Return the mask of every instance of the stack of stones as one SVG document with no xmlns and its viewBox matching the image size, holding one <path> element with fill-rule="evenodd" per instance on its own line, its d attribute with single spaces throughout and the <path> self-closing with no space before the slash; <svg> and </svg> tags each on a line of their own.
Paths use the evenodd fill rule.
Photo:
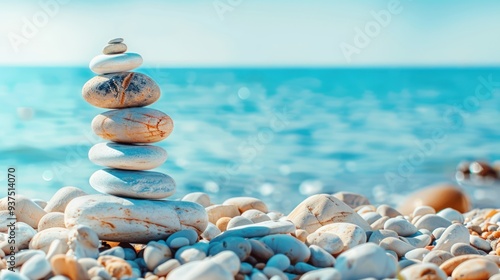
<svg viewBox="0 0 500 280">
<path fill-rule="evenodd" d="M 126 53 L 127 48 L 122 38 L 111 40 L 103 50 L 103 55 L 96 56 L 90 63 L 90 69 L 95 73 L 100 75 L 91 79 L 84 85 L 82 93 L 86 101 L 97 107 L 109 109 L 115 109 L 98 115 L 92 120 L 92 129 L 99 136 L 111 142 L 97 144 L 90 149 L 89 158 L 93 163 L 108 167 L 94 173 L 90 179 L 91 186 L 98 191 L 107 194 L 123 197 L 146 199 L 161 199 L 171 196 L 175 190 L 175 182 L 171 177 L 165 174 L 146 170 L 155 168 L 163 164 L 167 158 L 167 152 L 160 147 L 145 144 L 161 141 L 169 135 L 173 128 L 173 123 L 170 117 L 161 111 L 143 107 L 153 103 L 160 98 L 160 88 L 153 80 L 146 75 L 134 72 L 129 72 L 142 64 L 142 57 L 135 53 Z"/>
</svg>

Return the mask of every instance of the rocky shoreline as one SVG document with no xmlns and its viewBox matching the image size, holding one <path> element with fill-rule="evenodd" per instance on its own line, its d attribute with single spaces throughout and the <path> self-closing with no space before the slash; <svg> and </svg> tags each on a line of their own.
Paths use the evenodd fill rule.
<svg viewBox="0 0 500 280">
<path fill-rule="evenodd" d="M 447 202 L 444 198 L 460 191 L 449 186 L 436 186 L 424 191 L 434 191 L 443 195 L 440 206 L 421 193 L 408 197 L 407 203 L 422 203 L 406 215 L 407 208 L 394 208 L 388 205 L 373 205 L 362 195 L 346 192 L 312 195 L 287 214 L 269 210 L 265 202 L 254 197 L 235 197 L 218 204 L 205 193 L 190 193 L 178 201 L 155 201 L 116 197 L 109 195 L 89 195 L 75 187 L 63 187 L 47 202 L 22 196 L 17 196 L 16 251 L 10 256 L 9 231 L 7 220 L 2 218 L 0 226 L 1 262 L 0 279 L 149 279 L 322 279 L 500 279 L 500 209 L 469 209 L 464 213 L 457 211 L 456 198 Z M 7 198 L 0 199 L 0 216 L 7 217 Z M 184 202 L 193 207 L 177 207 Z M 424 205 L 427 200 L 435 207 Z"/>
</svg>

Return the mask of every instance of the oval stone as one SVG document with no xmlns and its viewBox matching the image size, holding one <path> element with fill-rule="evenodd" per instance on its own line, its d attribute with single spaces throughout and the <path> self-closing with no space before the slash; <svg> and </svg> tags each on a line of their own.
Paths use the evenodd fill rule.
<svg viewBox="0 0 500 280">
<path fill-rule="evenodd" d="M 465 192 L 463 192 L 460 188 L 447 184 L 440 184 L 433 186 L 427 187 L 417 191 L 407 196 L 405 200 L 401 202 L 400 207 L 397 209 L 403 214 L 408 215 L 412 213 L 416 208 L 424 205 L 429 206 L 435 209 L 436 212 L 446 208 L 452 208 L 463 213 L 469 211 L 470 207 L 470 200 Z"/>
<path fill-rule="evenodd" d="M 143 60 L 139 54 L 135 53 L 121 53 L 123 54 L 105 55 L 99 55 L 95 57 L 91 60 L 89 64 L 89 68 L 95 73 L 100 75 L 112 73 L 129 71 L 134 69 L 138 67 L 142 64 Z"/>
<path fill-rule="evenodd" d="M 102 52 L 106 55 L 117 54 L 123 53 L 127 51 L 127 47 L 126 44 L 122 43 L 115 43 L 113 44 L 109 44 L 105 46 Z"/>
<path fill-rule="evenodd" d="M 146 170 L 155 168 L 163 164 L 167 158 L 167 153 L 162 147 L 147 145 L 128 145 L 109 142 L 111 143 L 99 143 L 95 145 L 89 150 L 88 157 L 94 164 L 115 168 L 129 170 Z"/>
<path fill-rule="evenodd" d="M 148 199 L 160 199 L 168 197 L 175 193 L 175 181 L 169 176 L 160 172 L 148 171 L 137 171 L 114 169 L 105 169 L 94 172 L 89 180 L 90 185 L 96 190 L 103 193 L 124 197 Z"/>
<path fill-rule="evenodd" d="M 337 259 L 335 267 L 342 275 L 342 279 L 360 279 L 369 277 L 373 277 L 379 279 L 395 277 L 397 270 L 397 265 L 393 258 L 387 255 L 382 248 L 372 243 L 366 243 L 355 247 L 341 254 Z"/>
<path fill-rule="evenodd" d="M 93 229 L 98 235 L 101 240 L 105 240 L 123 242 L 146 243 L 152 240 L 166 239 L 169 235 L 180 230 L 187 229 L 192 229 L 200 233 L 204 231 L 207 226 L 208 220 L 205 210 L 201 205 L 195 203 L 182 201 L 149 200 L 131 199 L 122 198 L 108 195 L 96 194 L 76 198 L 68 204 L 65 214 L 65 224 L 68 229 L 77 225 L 86 225 Z"/>
<path fill-rule="evenodd" d="M 173 121 L 168 115 L 160 111 L 149 108 L 129 108 L 125 109 L 108 111 L 98 115 L 92 120 L 92 128 L 95 134 L 107 140 L 124 143 L 149 143 L 161 141 L 169 136 L 173 129 Z"/>
<path fill-rule="evenodd" d="M 82 89 L 82 95 L 85 100 L 92 105 L 101 108 L 116 109 L 132 107 L 140 107 L 150 105 L 159 99 L 160 95 L 160 89 L 156 82 L 146 75 L 140 73 L 130 72 L 121 72 L 118 73 L 96 76 L 86 82 Z"/>
<path fill-rule="evenodd" d="M 471 259 L 464 262 L 459 265 L 454 269 L 452 274 L 452 278 L 457 280 L 478 279 L 488 279 L 499 272 L 498 266 L 492 261 L 482 258 L 477 258 L 475 259 Z"/>
</svg>

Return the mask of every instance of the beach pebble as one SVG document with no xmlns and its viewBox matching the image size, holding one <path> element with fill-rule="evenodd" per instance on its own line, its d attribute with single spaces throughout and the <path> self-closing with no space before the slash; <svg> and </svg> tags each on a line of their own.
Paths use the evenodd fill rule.
<svg viewBox="0 0 500 280">
<path fill-rule="evenodd" d="M 193 245 L 198 239 L 198 234 L 195 230 L 189 229 L 185 229 L 187 230 L 181 230 L 174 233 L 167 238 L 166 243 L 169 247 L 171 247 L 171 243 L 175 241 L 177 238 L 181 238 L 186 239 L 188 243 L 187 245 Z"/>
<path fill-rule="evenodd" d="M 467 195 L 459 188 L 455 186 L 447 184 L 440 184 L 427 187 L 419 190 L 407 196 L 400 204 L 398 211 L 406 215 L 411 214 L 417 207 L 425 205 L 429 206 L 438 211 L 448 208 L 452 208 L 462 213 L 469 211 L 470 207 L 470 200 Z"/>
<path fill-rule="evenodd" d="M 415 226 L 419 229 L 428 229 L 426 230 L 432 231 L 438 228 L 442 227 L 446 228 L 451 225 L 451 222 L 446 219 L 435 214 L 427 214 L 423 216 L 415 223 Z"/>
<path fill-rule="evenodd" d="M 254 223 L 258 223 L 262 222 L 269 221 L 271 220 L 269 216 L 265 213 L 261 211 L 254 209 L 250 209 L 241 214 L 241 216 L 250 220 Z"/>
<path fill-rule="evenodd" d="M 451 222 L 457 222 L 462 223 L 464 222 L 464 218 L 462 214 L 456 210 L 451 208 L 445 208 L 437 213 L 437 215 L 442 217 L 450 221 Z"/>
<path fill-rule="evenodd" d="M 384 249 L 372 243 L 366 243 L 355 247 L 350 250 L 346 251 L 339 255 L 336 261 L 335 267 L 341 274 L 343 279 L 360 279 L 370 277 L 374 277 L 378 279 L 393 277 L 396 275 L 397 265 L 393 258 L 387 255 Z"/>
<path fill-rule="evenodd" d="M 297 229 L 293 235 L 299 240 L 305 243 L 307 239 L 307 236 L 310 234 L 306 232 L 308 231 L 306 231 L 301 229 Z"/>
<path fill-rule="evenodd" d="M 157 142 L 163 140 L 169 136 L 173 129 L 173 122 L 171 118 L 163 112 L 153 109 L 145 107 L 139 108 L 127 108 L 119 110 L 115 110 L 107 111 L 96 116 L 92 122 L 92 128 L 95 134 L 104 139 L 124 143 L 148 143 Z"/>
<path fill-rule="evenodd" d="M 70 256 L 60 255 L 56 255 L 51 259 L 50 264 L 51 262 L 52 272 L 56 275 L 62 275 L 67 277 L 73 280 L 84 280 L 89 279 L 87 272 L 83 268 L 77 261 L 74 257 Z"/>
<path fill-rule="evenodd" d="M 324 225 L 342 222 L 355 224 L 364 230 L 371 230 L 370 225 L 357 213 L 350 207 L 332 195 L 322 194 L 318 194 L 309 197 L 303 201 L 288 215 L 288 219 L 294 223 L 297 228 L 306 230 L 306 231 L 311 233 Z"/>
<path fill-rule="evenodd" d="M 10 271 L 6 269 L 2 269 L 0 272 L 0 279 L 3 280 L 29 280 L 31 279 L 17 272 Z"/>
<path fill-rule="evenodd" d="M 406 280 L 420 280 L 424 279 L 441 280 L 447 280 L 447 275 L 438 266 L 432 263 L 417 263 L 419 264 L 412 265 L 401 270 L 400 275 Z"/>
<path fill-rule="evenodd" d="M 272 267 L 265 267 L 262 271 L 269 279 L 278 280 L 288 280 L 288 277 L 280 270 L 276 268 Z"/>
<path fill-rule="evenodd" d="M 454 280 L 484 279 L 487 279 L 494 275 L 499 273 L 499 267 L 493 262 L 484 258 L 477 258 L 475 259 L 471 259 L 464 262 L 457 266 L 453 271 L 452 275 L 451 275 Z"/>
<path fill-rule="evenodd" d="M 212 223 L 208 222 L 207 225 L 207 226 L 203 232 L 201 233 L 201 237 L 205 239 L 206 240 L 210 241 L 221 233 L 221 231 L 217 226 Z"/>
<path fill-rule="evenodd" d="M 209 280 L 234 280 L 233 274 L 223 266 L 219 264 L 213 262 L 209 260 L 202 261 L 196 261 L 190 262 L 174 269 L 167 275 L 167 280 L 175 280 L 179 279 L 188 280 L 196 280 L 200 279 Z"/>
<path fill-rule="evenodd" d="M 398 235 L 405 237 L 415 234 L 418 230 L 415 226 L 403 218 L 391 218 L 385 222 L 384 227 L 385 230 L 391 230 L 395 231 Z"/>
<path fill-rule="evenodd" d="M 95 57 L 90 61 L 89 66 L 91 71 L 99 75 L 113 73 L 129 71 L 134 69 L 138 67 L 142 64 L 143 60 L 139 54 L 135 53 L 121 53 L 123 54 L 107 55 L 99 55 Z"/>
<path fill-rule="evenodd" d="M 161 242 L 152 241 L 147 244 L 147 246 L 144 251 L 144 260 L 146 263 L 148 269 L 152 271 L 160 264 L 172 258 L 172 253 L 170 249 L 166 244 Z"/>
<path fill-rule="evenodd" d="M 153 273 L 158 276 L 165 276 L 167 275 L 174 269 L 181 266 L 180 262 L 176 259 L 170 259 L 159 265 L 154 269 Z"/>
<path fill-rule="evenodd" d="M 316 245 L 320 247 L 332 255 L 338 254 L 344 250 L 344 242 L 339 236 L 334 233 L 330 232 L 321 232 L 317 231 L 308 235 L 305 242 L 307 246 Z"/>
<path fill-rule="evenodd" d="M 335 197 L 346 204 L 353 209 L 354 209 L 362 205 L 370 205 L 370 204 L 369 200 L 364 196 L 356 193 L 341 191 L 343 192 L 338 192 L 333 194 L 334 198 Z"/>
<path fill-rule="evenodd" d="M 244 238 L 240 237 L 228 237 L 216 242 L 212 241 L 210 243 L 209 251 L 209 255 L 213 256 L 218 254 L 223 251 L 229 250 L 234 252 L 238 256 L 241 261 L 245 260 L 250 254 L 252 249 L 250 242 Z"/>
<path fill-rule="evenodd" d="M 300 279 L 303 280 L 341 280 L 342 275 L 337 269 L 333 268 L 323 268 L 317 270 L 311 271 L 304 274 Z"/>
<path fill-rule="evenodd" d="M 206 208 L 207 207 L 211 205 L 211 203 L 209 195 L 205 193 L 201 192 L 192 192 L 194 193 L 189 193 L 184 196 L 181 200 L 184 201 L 188 201 L 197 203 L 201 205 Z"/>
<path fill-rule="evenodd" d="M 53 240 L 48 249 L 46 255 L 46 259 L 50 261 L 51 260 L 53 256 L 61 254 L 66 254 L 69 248 L 67 242 L 56 239 L 57 240 Z"/>
<path fill-rule="evenodd" d="M 88 226 L 95 230 L 100 239 L 112 241 L 140 243 L 146 243 L 152 240 L 164 239 L 174 232 L 185 229 L 192 229 L 200 233 L 204 231 L 207 226 L 207 215 L 204 208 L 200 205 L 195 203 L 182 201 L 146 200 L 120 198 L 114 196 L 96 194 L 74 199 L 68 206 L 65 213 L 65 222 L 67 229 L 80 224 Z"/>
<path fill-rule="evenodd" d="M 117 196 L 144 199 L 160 199 L 168 197 L 174 194 L 176 189 L 176 185 L 173 179 L 169 176 L 160 172 L 150 171 L 138 171 L 114 169 L 103 169 L 93 173 L 89 180 L 90 185 L 96 190 L 103 193 Z"/>
<path fill-rule="evenodd" d="M 118 54 L 123 53 L 127 51 L 127 47 L 126 44 L 120 43 L 116 43 L 112 44 L 109 44 L 105 46 L 102 52 L 103 54 L 107 55 Z"/>
<path fill-rule="evenodd" d="M 399 256 L 397 257 L 401 257 L 403 256 L 410 251 L 416 249 L 415 247 L 397 238 L 391 237 L 387 237 L 380 242 L 379 246 L 384 249 L 393 251 Z"/>
<path fill-rule="evenodd" d="M 234 236 L 249 238 L 256 237 L 260 237 L 268 235 L 279 234 L 286 234 L 295 232 L 295 226 L 292 222 L 284 220 L 286 221 L 269 221 L 263 222 L 256 224 L 251 224 L 230 229 L 226 230 L 214 239 L 211 241 L 216 241 L 221 240 L 227 237 Z"/>
<path fill-rule="evenodd" d="M 374 230 L 378 230 L 383 229 L 385 222 L 391 218 L 387 217 L 381 217 L 381 218 L 370 224 L 371 228 Z M 375 212 L 374 212 L 372 213 L 377 213 Z"/>
<path fill-rule="evenodd" d="M 397 233 L 391 230 L 385 230 L 381 229 L 383 230 L 376 230 L 372 232 L 368 240 L 368 242 L 370 242 L 374 243 L 378 245 L 384 238 L 389 237 L 393 237 L 398 238 L 398 237 Z"/>
<path fill-rule="evenodd" d="M 45 258 L 45 256 L 41 255 L 35 255 L 27 261 L 24 264 L 21 268 L 20 273 L 27 277 L 31 279 L 38 279 L 43 278 L 50 273 L 52 269 L 50 264 Z"/>
<path fill-rule="evenodd" d="M 309 247 L 311 254 L 309 261 L 313 266 L 320 267 L 320 268 L 327 267 L 332 267 L 335 263 L 335 259 L 332 255 L 322 248 L 316 245 L 310 245 Z"/>
<path fill-rule="evenodd" d="M 289 258 L 292 264 L 299 262 L 307 262 L 310 256 L 310 250 L 306 245 L 295 238 L 289 235 L 281 234 L 276 234 L 272 235 L 269 235 L 259 239 L 265 244 L 276 254 L 283 254 Z"/>
<path fill-rule="evenodd" d="M 434 250 L 444 250 L 450 252 L 452 245 L 460 242 L 469 244 L 469 233 L 468 229 L 464 226 L 460 224 L 454 224 L 449 226 L 437 241 Z"/>
<path fill-rule="evenodd" d="M 472 246 L 468 244 L 459 242 L 452 245 L 450 251 L 453 256 L 465 255 L 470 254 L 479 254 L 478 250 L 476 249 Z"/>
<path fill-rule="evenodd" d="M 97 258 L 99 255 L 99 239 L 95 231 L 89 227 L 84 225 L 77 225 L 71 229 L 68 233 L 68 241 L 67 243 L 69 247 L 68 255 L 73 255 L 76 259 L 83 258 Z M 114 248 L 120 248 L 119 246 Z"/>
<path fill-rule="evenodd" d="M 250 220 L 244 217 L 240 216 L 236 216 L 236 217 L 231 218 L 229 222 L 227 223 L 226 230 L 229 229 L 241 226 L 253 224 L 254 223 Z"/>
<path fill-rule="evenodd" d="M 342 240 L 343 246 L 342 250 L 340 252 L 346 251 L 358 245 L 366 242 L 367 238 L 365 231 L 360 227 L 354 224 L 348 223 L 338 222 L 336 223 L 328 224 L 317 229 L 314 233 L 332 233 L 338 236 Z"/>
<path fill-rule="evenodd" d="M 2 250 L 6 255 L 10 253 L 10 247 L 13 245 L 9 241 L 15 240 L 15 251 L 30 248 L 31 250 L 31 241 L 34 237 L 38 235 L 37 231 L 27 224 L 23 222 L 16 222 L 15 237 L 9 240 L 7 234 L 5 234 L 5 240 L 0 241 L 0 246 Z M 38 249 L 37 247 L 33 249 Z"/>
<path fill-rule="evenodd" d="M 50 212 L 43 216 L 39 221 L 37 229 L 39 231 L 41 231 L 48 228 L 57 227 L 65 227 L 64 222 L 64 213 L 58 212 Z"/>
<path fill-rule="evenodd" d="M 379 206 L 378 205 L 376 212 L 385 217 L 386 216 L 392 218 L 394 218 L 398 216 L 402 216 L 402 214 L 392 207 L 388 205 L 384 204 L 383 204 Z"/>
<path fill-rule="evenodd" d="M 451 276 L 452 273 L 455 268 L 462 263 L 468 260 L 476 258 L 481 258 L 481 256 L 479 255 L 474 254 L 472 255 L 463 255 L 454 257 L 446 261 L 440 265 L 440 267 L 447 275 Z"/>
<path fill-rule="evenodd" d="M 100 265 L 104 266 L 107 272 L 113 277 L 120 279 L 123 277 L 130 276 L 132 275 L 132 267 L 124 260 L 120 258 L 113 256 L 108 255 L 106 256 L 100 256 L 97 260 L 97 261 Z"/>
<path fill-rule="evenodd" d="M 415 260 L 422 261 L 426 255 L 430 252 L 430 250 L 423 248 L 417 248 L 407 252 L 404 256 L 404 258 L 412 260 Z"/>
<path fill-rule="evenodd" d="M 419 216 L 423 216 L 427 214 L 436 214 L 436 213 L 435 209 L 429 206 L 425 205 L 421 206 L 419 206 L 415 208 L 411 216 L 414 217 Z"/>
<path fill-rule="evenodd" d="M 426 234 L 415 234 L 410 237 L 404 237 L 400 236 L 399 239 L 409 244 L 414 247 L 419 248 L 423 248 L 426 246 L 430 245 L 432 240 L 431 236 Z"/>
<path fill-rule="evenodd" d="M 240 269 L 240 260 L 236 254 L 234 252 L 230 251 L 224 251 L 210 258 L 209 261 L 215 264 L 219 264 L 220 265 L 233 274 L 231 275 L 236 275 Z"/>
<path fill-rule="evenodd" d="M 216 223 L 217 228 L 221 231 L 225 231 L 227 230 L 227 226 L 229 222 L 232 218 L 228 217 L 222 217 L 218 219 Z"/>
<path fill-rule="evenodd" d="M 175 254 L 175 259 L 176 259 L 182 264 L 183 264 L 194 261 L 201 260 L 205 259 L 207 257 L 208 249 L 208 244 L 199 242 L 192 246 L 185 246 L 177 250 Z"/>
<path fill-rule="evenodd" d="M 48 202 L 44 210 L 47 212 L 60 212 L 64 213 L 67 205 L 74 198 L 82 196 L 87 195 L 87 193 L 80 189 L 76 187 L 71 186 L 67 186 L 60 189 L 54 194 Z"/>
<path fill-rule="evenodd" d="M 259 240 L 255 239 L 249 239 L 248 241 L 250 242 L 251 248 L 251 256 L 255 257 L 258 260 L 265 262 L 271 258 L 274 254 L 273 250 L 266 244 Z"/>
<path fill-rule="evenodd" d="M 46 207 L 47 203 L 47 201 L 41 199 L 35 198 L 34 199 L 30 199 L 40 207 L 43 209 Z"/>
<path fill-rule="evenodd" d="M 125 259 L 125 252 L 124 248 L 120 247 L 121 246 L 117 246 L 106 250 L 99 253 L 98 252 L 98 256 L 104 256 L 108 255 L 115 256 L 119 258 Z"/>
<path fill-rule="evenodd" d="M 266 267 L 274 267 L 282 271 L 285 271 L 290 265 L 291 264 L 289 258 L 286 256 L 282 254 L 276 254 L 269 259 L 266 264 Z"/>
<path fill-rule="evenodd" d="M 298 274 L 302 274 L 315 270 L 319 269 L 318 268 L 307 263 L 302 262 L 298 262 L 294 267 L 294 272 Z"/>
<path fill-rule="evenodd" d="M 433 235 L 435 239 L 439 239 L 445 231 L 447 229 L 444 227 L 441 227 L 437 228 L 432 231 L 432 235 Z"/>
<path fill-rule="evenodd" d="M 106 271 L 104 267 L 100 266 L 94 266 L 96 267 L 89 268 L 87 271 L 89 276 L 91 280 L 93 279 L 106 280 L 112 280 L 112 278 L 110 274 Z"/>
<path fill-rule="evenodd" d="M 15 215 L 18 222 L 23 222 L 27 224 L 33 228 L 37 228 L 39 220 L 47 213 L 43 209 L 30 199 L 22 195 L 17 195 L 11 199 L 11 203 L 15 198 Z M 8 210 L 8 197 L 5 197 L 0 200 L 0 210 Z"/>
<path fill-rule="evenodd" d="M 216 204 L 205 208 L 208 216 L 209 222 L 216 224 L 220 218 L 225 217 L 232 218 L 240 215 L 240 213 L 235 205 L 224 205 Z"/>
<path fill-rule="evenodd" d="M 366 212 L 359 215 L 368 223 L 371 224 L 382 218 L 382 217 L 379 213 L 375 212 Z"/>
<path fill-rule="evenodd" d="M 155 168 L 163 164 L 167 158 L 167 152 L 161 147 L 149 145 L 128 145 L 110 142 L 106 143 L 99 143 L 95 145 L 89 150 L 88 157 L 95 164 L 108 167 L 129 170 L 146 170 Z"/>
<path fill-rule="evenodd" d="M 122 38 L 115 38 L 110 40 L 109 39 L 108 44 L 118 44 L 123 42 L 125 40 Z"/>
<path fill-rule="evenodd" d="M 35 234 L 29 243 L 29 248 L 34 249 L 41 250 L 47 253 L 52 241 L 58 239 L 68 243 L 68 234 L 69 230 L 65 228 L 61 228 L 53 227 L 55 228 L 50 228 L 39 232 Z"/>
<path fill-rule="evenodd" d="M 448 260 L 454 257 L 451 253 L 443 250 L 432 250 L 424 257 L 422 261 L 425 263 L 432 263 L 438 266 L 439 266 Z"/>
<path fill-rule="evenodd" d="M 223 202 L 223 205 L 233 205 L 237 207 L 241 214 L 248 210 L 253 209 L 266 213 L 268 212 L 268 208 L 266 204 L 261 200 L 253 197 L 233 197 L 228 199 Z"/>
<path fill-rule="evenodd" d="M 83 269 L 87 271 L 92 268 L 100 265 L 99 264 L 97 261 L 97 259 L 91 258 L 81 258 L 77 260 L 80 265 L 81 265 Z"/>
<path fill-rule="evenodd" d="M 161 94 L 160 88 L 156 82 L 146 75 L 139 73 L 131 72 L 113 73 L 112 74 L 96 76 L 86 82 L 82 89 L 82 95 L 85 100 L 92 105 L 100 108 L 115 109 L 120 109 L 134 107 L 141 107 L 151 105 L 159 99 Z"/>
<path fill-rule="evenodd" d="M 470 235 L 469 240 L 471 245 L 476 248 L 485 252 L 488 252 L 492 250 L 492 247 L 489 242 L 485 240 L 478 236 L 472 235 Z"/>
</svg>

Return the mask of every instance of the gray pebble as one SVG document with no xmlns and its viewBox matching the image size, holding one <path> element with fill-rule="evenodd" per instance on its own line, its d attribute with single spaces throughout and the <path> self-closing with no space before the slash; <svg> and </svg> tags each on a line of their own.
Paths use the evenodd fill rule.
<svg viewBox="0 0 500 280">
<path fill-rule="evenodd" d="M 398 234 L 395 232 L 391 230 L 385 230 L 381 229 L 383 230 L 377 230 L 373 231 L 368 241 L 369 242 L 374 243 L 378 245 L 382 240 L 388 237 L 393 237 L 398 238 Z"/>
<path fill-rule="evenodd" d="M 436 228 L 443 227 L 447 228 L 447 227 L 451 225 L 450 221 L 442 217 L 435 214 L 427 214 L 418 219 L 418 220 L 415 224 L 415 226 L 419 229 L 427 229 L 431 231 L 435 230 Z"/>
<path fill-rule="evenodd" d="M 311 245 L 309 247 L 311 254 L 309 261 L 314 266 L 322 268 L 327 267 L 332 267 L 335 263 L 335 258 L 325 250 L 322 248 L 316 245 Z"/>
<path fill-rule="evenodd" d="M 384 229 L 388 230 L 392 230 L 396 232 L 399 235 L 404 237 L 414 235 L 418 230 L 415 226 L 403 218 L 392 218 L 388 220 L 387 220 L 384 225 Z"/>
<path fill-rule="evenodd" d="M 486 252 L 488 252 L 492 250 L 491 244 L 487 241 L 478 236 L 472 235 L 470 235 L 470 244 L 476 248 Z"/>
<path fill-rule="evenodd" d="M 450 251 L 453 256 L 457 256 L 469 254 L 479 254 L 478 250 L 476 249 L 472 246 L 466 243 L 462 243 L 460 242 L 453 244 L 453 245 L 450 250 Z"/>
<path fill-rule="evenodd" d="M 439 266 L 447 260 L 453 258 L 453 255 L 450 253 L 446 251 L 442 250 L 433 250 L 430 252 L 424 257 L 423 262 L 426 263 L 432 263 L 438 266 Z"/>
<path fill-rule="evenodd" d="M 166 243 L 170 248 L 171 246 L 171 242 L 175 239 L 179 237 L 181 237 L 186 238 L 189 242 L 188 246 L 189 245 L 193 245 L 198 240 L 198 236 L 197 232 L 191 229 L 187 229 L 185 230 L 181 230 L 176 232 L 172 234 L 167 238 Z"/>
<path fill-rule="evenodd" d="M 116 44 L 121 43 L 125 40 L 122 38 L 115 38 L 110 40 L 109 39 L 108 44 Z"/>
</svg>

